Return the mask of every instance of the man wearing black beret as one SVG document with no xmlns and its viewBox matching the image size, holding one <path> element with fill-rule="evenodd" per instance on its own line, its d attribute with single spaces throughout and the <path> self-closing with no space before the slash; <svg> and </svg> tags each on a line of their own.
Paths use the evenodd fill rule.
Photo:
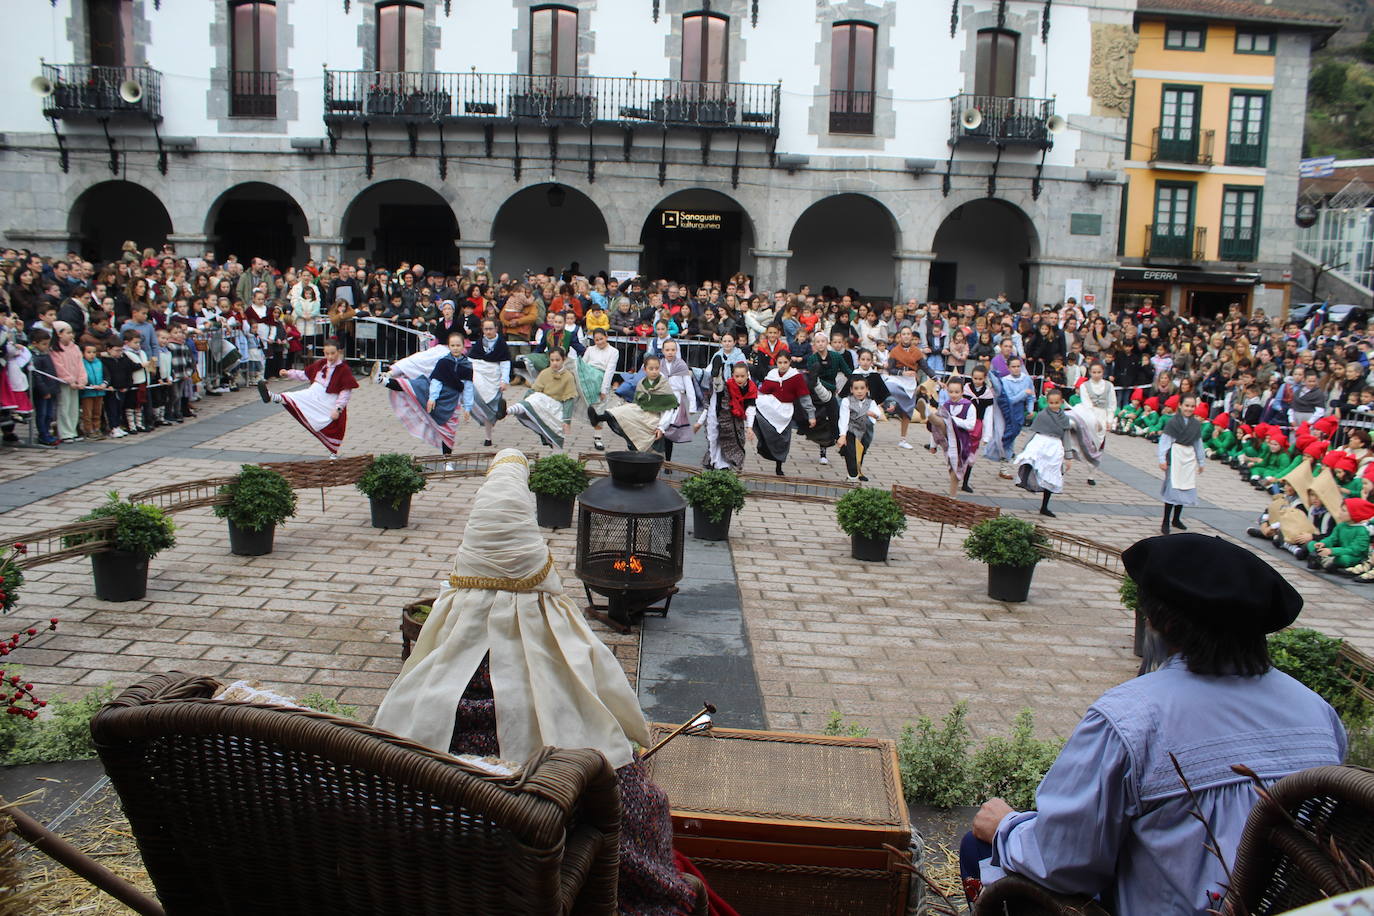
<svg viewBox="0 0 1374 916">
<path fill-rule="evenodd" d="M 1270 665 L 1266 636 L 1295 622 L 1303 599 L 1275 569 L 1249 551 L 1219 538 L 1190 533 L 1142 539 L 1122 554 L 1126 570 L 1139 587 L 1139 607 L 1169 656 L 1161 668 L 1110 690 L 1089 708 L 1037 790 L 1037 811 L 1016 812 L 998 797 L 984 803 L 960 852 L 967 887 L 993 880 L 1007 872 L 1020 874 L 1057 892 L 1100 896 L 1118 916 L 1205 912 L 1214 903 L 1224 877 L 1220 863 L 1207 851 L 1206 829 L 1189 814 L 1192 805 L 1168 755 L 1177 759 L 1228 862 L 1233 858 L 1256 794 L 1248 781 L 1230 768 L 1244 763 L 1268 783 L 1305 768 L 1342 763 L 1347 738 L 1337 713 L 1315 693 Z"/>
</svg>

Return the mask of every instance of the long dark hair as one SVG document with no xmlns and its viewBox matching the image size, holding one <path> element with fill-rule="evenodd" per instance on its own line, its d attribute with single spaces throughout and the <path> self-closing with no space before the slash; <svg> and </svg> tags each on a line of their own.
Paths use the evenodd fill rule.
<svg viewBox="0 0 1374 916">
<path fill-rule="evenodd" d="M 1234 675 L 1253 677 L 1266 673 L 1271 666 L 1265 634 L 1237 630 L 1220 632 L 1197 626 L 1195 614 L 1176 607 L 1154 595 L 1142 584 L 1139 588 L 1139 607 L 1153 628 L 1161 634 L 1169 647 L 1183 655 L 1189 671 L 1201 675 Z"/>
</svg>

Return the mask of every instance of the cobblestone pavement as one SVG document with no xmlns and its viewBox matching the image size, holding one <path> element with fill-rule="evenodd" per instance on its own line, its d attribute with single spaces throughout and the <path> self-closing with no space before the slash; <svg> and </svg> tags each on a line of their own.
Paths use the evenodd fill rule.
<svg viewBox="0 0 1374 916">
<path fill-rule="evenodd" d="M 1022 706 L 1034 708 L 1042 732 L 1065 735 L 1096 695 L 1134 674 L 1130 617 L 1117 600 L 1113 579 L 1050 561 L 1038 566 L 1029 602 L 1013 606 L 986 598 L 984 567 L 961 556 L 962 531 L 913 521 L 885 565 L 853 561 L 829 506 L 753 499 L 734 524 L 731 546 L 752 656 L 769 727 L 815 731 L 834 709 L 886 736 L 919 715 L 942 716 L 958 699 L 970 700 L 970 723 L 978 734 L 1004 732 Z M 431 594 L 449 570 L 477 479 L 437 481 L 417 499 L 410 529 L 386 533 L 369 528 L 366 501 L 353 488 L 340 488 L 300 493 L 300 514 L 278 533 L 275 553 L 254 559 L 230 556 L 223 522 L 204 509 L 177 514 L 179 545 L 154 559 L 147 601 L 111 605 L 92 598 L 87 561 L 66 561 L 30 571 L 15 622 L 62 617 L 61 628 L 24 649 L 20 659 L 39 688 L 73 695 L 106 682 L 122 688 L 150 672 L 176 669 L 222 677 L 252 677 L 290 693 L 318 689 L 370 714 L 400 667 L 397 627 L 400 606 Z M 251 391 L 211 401 L 206 413 L 233 410 L 237 425 L 162 457 L 104 476 L 96 463 L 22 449 L 0 451 L 0 494 L 57 477 L 62 491 L 0 514 L 5 537 L 77 517 L 115 488 L 127 493 L 155 485 L 230 473 L 239 460 L 323 457 L 319 444 L 278 408 L 254 403 Z M 1244 536 L 1240 528 L 1264 500 L 1227 470 L 1210 466 L 1201 483 L 1205 506 L 1187 514 L 1196 529 L 1237 540 L 1286 572 L 1308 601 L 1302 621 L 1374 652 L 1374 589 L 1362 592 L 1285 563 L 1284 555 Z M 1112 436 L 1097 487 L 1087 487 L 1082 466 L 1073 468 L 1050 525 L 1122 547 L 1158 531 L 1157 470 L 1150 443 Z M 385 390 L 367 381 L 353 399 L 344 455 L 386 451 L 427 453 L 427 446 L 407 436 L 388 410 Z M 937 455 L 896 448 L 896 423 L 882 423 L 865 469 L 876 487 L 898 482 L 944 493 L 948 481 Z M 972 477 L 975 499 L 1036 520 L 1037 500 L 997 477 L 995 466 L 979 461 Z M 821 467 L 814 446 L 798 441 L 787 473 L 842 480 L 841 459 Z M 549 537 L 568 593 L 581 601 L 581 587 L 572 573 L 573 532 L 564 530 Z M 94 456 L 116 468 L 129 443 L 154 443 L 166 433 L 80 447 L 81 458 Z M 634 680 L 639 666 L 639 636 L 620 637 L 596 625 Z M 511 420 L 497 425 L 495 445 L 537 450 L 533 435 Z M 591 430 L 579 419 L 569 448 L 591 449 Z M 469 426 L 459 448 L 480 449 L 481 435 Z M 729 697 L 713 697 L 728 725 Z M 772 470 L 752 455 L 749 470 Z M 924 444 L 925 432 L 912 428 L 912 443 Z"/>
</svg>

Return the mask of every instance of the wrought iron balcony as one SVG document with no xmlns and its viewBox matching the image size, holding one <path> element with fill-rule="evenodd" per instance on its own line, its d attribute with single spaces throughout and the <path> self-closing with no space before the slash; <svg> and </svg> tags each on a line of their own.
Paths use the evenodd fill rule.
<svg viewBox="0 0 1374 916">
<path fill-rule="evenodd" d="M 277 105 L 277 88 L 278 76 L 275 71 L 253 71 L 231 70 L 229 74 L 230 100 L 230 116 L 235 117 L 276 118 Z"/>
<path fill-rule="evenodd" d="M 1211 167 L 1214 161 L 1213 152 L 1215 140 L 1215 130 L 1211 129 L 1199 130 L 1191 128 L 1173 128 L 1155 127 L 1152 132 L 1150 163 L 1160 162 Z"/>
<path fill-rule="evenodd" d="M 686 127 L 757 132 L 777 136 L 780 87 L 776 84 L 725 83 L 614 77 L 574 77 L 476 73 L 344 71 L 325 71 L 325 119 L 327 123 L 398 122 L 532 122 L 550 125 L 587 125 L 610 122 L 626 126 Z"/>
<path fill-rule="evenodd" d="M 830 97 L 829 131 L 835 133 L 872 134 L 874 129 L 874 93 L 870 91 L 849 91 L 831 90 Z"/>
<path fill-rule="evenodd" d="M 1048 99 L 961 94 L 951 98 L 951 145 L 966 143 L 980 143 L 999 146 L 1018 145 L 1044 149 L 1052 148 L 1053 138 L 1050 121 L 1054 113 L 1054 100 Z"/>
<path fill-rule="evenodd" d="M 43 115 L 52 118 L 90 117 L 98 119 L 125 118 L 145 119 L 152 122 L 161 122 L 161 72 L 149 67 L 116 67 L 75 64 L 42 64 L 42 76 L 50 82 L 52 90 L 43 100 Z M 130 94 L 131 102 L 122 93 L 122 89 L 132 89 L 135 83 L 138 91 Z"/>
<path fill-rule="evenodd" d="M 1148 259 L 1154 258 L 1197 262 L 1205 260 L 1207 227 L 1203 226 L 1191 228 L 1159 226 L 1152 224 L 1147 226 L 1144 257 Z"/>
<path fill-rule="evenodd" d="M 1254 226 L 1223 226 L 1220 231 L 1218 261 L 1250 262 L 1256 260 L 1258 247 L 1258 229 Z"/>
</svg>

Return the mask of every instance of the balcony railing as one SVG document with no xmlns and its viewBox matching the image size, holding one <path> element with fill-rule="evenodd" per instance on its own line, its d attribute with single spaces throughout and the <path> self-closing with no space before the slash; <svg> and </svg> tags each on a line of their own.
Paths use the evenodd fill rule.
<svg viewBox="0 0 1374 916">
<path fill-rule="evenodd" d="M 1214 163 L 1213 151 L 1215 139 L 1215 130 L 1211 129 L 1200 130 L 1156 127 L 1152 132 L 1150 161 L 1205 166 L 1210 166 Z M 1179 137 L 1186 132 L 1188 137 Z"/>
<path fill-rule="evenodd" d="M 1262 142 L 1238 142 L 1228 138 L 1227 153 L 1227 164 L 1238 166 L 1263 166 L 1265 162 L 1265 149 Z"/>
<path fill-rule="evenodd" d="M 55 118 L 88 117 L 98 118 L 132 117 L 161 122 L 161 73 L 147 66 L 116 67 L 75 64 L 43 64 L 42 75 L 51 82 L 54 91 L 43 100 L 43 116 Z M 125 101 L 120 88 L 130 82 L 138 84 L 138 95 L 136 101 Z"/>
<path fill-rule="evenodd" d="M 874 127 L 874 93 L 870 91 L 853 91 L 831 90 L 830 97 L 829 131 L 835 133 L 872 134 Z"/>
<path fill-rule="evenodd" d="M 1156 233 L 1156 224 L 1147 226 L 1144 257 L 1149 258 L 1161 258 L 1174 260 L 1197 261 L 1205 260 L 1207 230 L 1204 225 L 1181 231 L 1174 230 L 1169 227 L 1159 227 L 1160 233 Z"/>
<path fill-rule="evenodd" d="M 276 118 L 278 76 L 275 71 L 256 71 L 230 70 L 229 74 L 230 82 L 230 116 L 237 117 Z"/>
<path fill-rule="evenodd" d="M 1258 244 L 1258 232 L 1256 227 L 1223 226 L 1220 233 L 1218 259 L 1224 261 L 1248 262 L 1256 260 Z"/>
<path fill-rule="evenodd" d="M 590 125 L 599 122 L 757 131 L 777 135 L 780 87 L 776 84 L 724 83 L 613 77 L 538 76 L 506 74 L 419 72 L 325 71 L 325 119 L 331 122 L 394 120 L 405 121 L 532 121 L 541 123 Z"/>
<path fill-rule="evenodd" d="M 1054 144 L 1049 121 L 1054 113 L 1054 101 L 1049 99 L 960 94 L 951 99 L 951 143 L 973 142 L 1000 145 L 1025 145 L 1047 149 Z"/>
</svg>

